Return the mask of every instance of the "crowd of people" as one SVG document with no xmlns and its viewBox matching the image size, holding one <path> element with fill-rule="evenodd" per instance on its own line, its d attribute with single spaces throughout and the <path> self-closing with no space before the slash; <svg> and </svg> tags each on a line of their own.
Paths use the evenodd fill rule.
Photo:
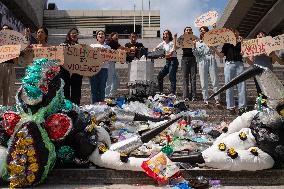
<svg viewBox="0 0 284 189">
<path fill-rule="evenodd" d="M 181 66 L 182 74 L 182 98 L 186 101 L 190 100 L 195 101 L 199 98 L 203 99 L 205 105 L 209 105 L 208 80 L 210 75 L 213 92 L 217 92 L 219 85 L 218 71 L 216 55 L 223 59 L 225 56 L 224 70 L 225 84 L 244 71 L 244 59 L 241 53 L 241 43 L 243 39 L 236 29 L 232 29 L 236 38 L 236 45 L 225 43 L 222 47 L 220 52 L 217 47 L 208 46 L 203 40 L 205 33 L 209 31 L 209 27 L 203 26 L 199 28 L 200 37 L 193 40 L 194 45 L 193 48 L 182 48 Z M 153 51 L 162 50 L 165 52 L 165 63 L 163 67 L 159 72 L 157 77 L 158 91 L 163 94 L 163 79 L 169 73 L 170 87 L 169 95 L 176 95 L 177 74 L 179 63 L 177 55 L 178 46 L 176 41 L 182 40 L 184 35 L 189 34 L 193 35 L 193 29 L 189 26 L 184 28 L 184 34 L 177 38 L 177 34 L 173 35 L 170 30 L 164 30 L 162 37 L 163 41 L 155 47 Z M 104 62 L 99 72 L 90 78 L 91 93 L 92 103 L 100 102 L 104 101 L 106 97 L 113 97 L 118 87 L 119 81 L 115 68 L 115 62 Z M 96 48 L 119 49 L 127 51 L 126 61 L 130 62 L 141 56 L 141 53 L 145 48 L 142 43 L 137 42 L 138 35 L 134 32 L 129 35 L 130 42 L 122 46 L 119 42 L 119 34 L 113 31 L 108 38 L 103 30 L 96 31 L 96 43 L 89 46 Z M 60 76 L 65 81 L 64 92 L 65 97 L 75 104 L 80 105 L 82 81 L 83 76 L 69 72 L 61 66 Z M 17 62 L 17 58 L 0 64 L 1 81 L 0 90 L 3 100 L 3 105 L 10 105 L 9 100 L 11 84 L 14 82 L 13 63 Z M 236 107 L 233 88 L 226 90 L 226 109 L 235 114 L 237 109 L 240 114 L 245 113 L 247 106 L 246 84 L 243 82 L 237 85 L 238 97 L 238 107 Z M 283 62 L 273 51 L 269 56 L 264 54 L 245 59 L 251 65 L 256 64 L 273 69 L 273 62 Z M 28 48 L 48 47 L 48 30 L 44 27 L 40 27 L 36 32 L 36 42 L 31 42 L 31 35 L 29 29 L 26 29 L 25 36 L 31 43 Z M 65 41 L 59 45 L 64 46 L 69 46 L 79 44 L 78 39 L 79 32 L 77 28 L 73 28 L 68 31 Z M 197 97 L 196 86 L 197 66 L 199 72 L 202 97 Z M 220 96 L 216 95 L 214 104 L 220 107 Z M 264 37 L 268 34 L 262 31 L 257 33 L 256 37 Z M 8 26 L 3 25 L 1 30 L 13 29 Z M 257 94 L 261 94 L 261 91 L 256 81 Z"/>
</svg>

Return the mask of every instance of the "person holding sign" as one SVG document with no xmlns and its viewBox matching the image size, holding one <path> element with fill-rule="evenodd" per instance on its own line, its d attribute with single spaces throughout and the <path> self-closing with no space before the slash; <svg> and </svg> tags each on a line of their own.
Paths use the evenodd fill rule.
<svg viewBox="0 0 284 189">
<path fill-rule="evenodd" d="M 216 52 L 219 57 L 222 58 L 225 56 L 224 74 L 225 78 L 225 84 L 226 84 L 234 78 L 239 75 L 244 71 L 244 67 L 243 58 L 241 54 L 241 46 L 242 38 L 243 37 L 239 36 L 239 33 L 236 29 L 232 29 L 235 35 L 237 41 L 235 47 L 233 44 L 227 43 L 223 45 L 221 53 Z M 245 82 L 242 82 L 237 85 L 238 95 L 238 114 L 240 115 L 246 111 L 247 104 L 246 93 L 246 86 Z M 231 88 L 226 90 L 226 100 L 227 108 L 230 112 L 235 113 L 234 88 Z"/>
<path fill-rule="evenodd" d="M 108 71 L 109 63 L 105 63 L 101 66 L 101 70 L 95 75 L 91 77 L 90 78 L 91 89 L 92 99 L 92 103 L 100 102 L 104 101 L 105 97 L 105 93 L 106 85 L 108 78 Z M 98 43 L 89 45 L 94 48 L 102 48 L 111 49 L 111 47 L 105 44 L 105 32 L 101 30 L 98 30 L 96 33 L 96 38 L 97 42 Z"/>
<path fill-rule="evenodd" d="M 182 49 L 183 53 L 182 54 L 181 66 L 182 70 L 183 84 L 183 99 L 185 100 L 189 100 L 196 101 L 196 82 L 197 66 L 196 59 L 194 55 L 193 56 L 192 48 L 186 48 L 183 44 Z M 187 35 L 193 35 L 192 29 L 191 27 L 188 27 L 184 28 L 184 35 L 180 36 L 178 39 L 178 43 L 184 43 L 184 36 Z M 190 80 L 191 87 L 191 91 L 189 94 L 189 82 Z M 176 34 L 175 37 L 176 39 Z"/>
<path fill-rule="evenodd" d="M 217 93 L 218 87 L 218 86 L 217 64 L 215 58 L 215 52 L 204 43 L 203 38 L 205 33 L 209 31 L 209 29 L 207 26 L 203 26 L 199 29 L 200 33 L 200 41 L 194 41 L 194 44 L 193 53 L 196 58 L 197 62 L 199 66 L 199 71 L 201 86 L 203 98 L 205 105 L 209 105 L 208 98 L 208 76 L 209 78 L 208 72 L 210 75 L 211 80 L 213 87 L 213 91 Z M 220 104 L 219 100 L 221 96 L 217 95 L 213 98 L 215 98 L 216 105 L 219 106 Z"/>
<path fill-rule="evenodd" d="M 65 83 L 64 88 L 64 92 L 65 98 L 78 105 L 80 105 L 81 96 L 81 92 L 82 80 L 83 76 L 75 73 L 70 75 L 69 71 L 68 71 L 61 66 L 60 69 L 60 75 L 62 79 L 63 79 Z M 69 30 L 66 36 L 66 39 L 64 43 L 60 44 L 62 46 L 70 46 L 78 44 L 78 37 L 79 31 L 77 30 L 79 29 L 73 28 Z"/>
<path fill-rule="evenodd" d="M 129 52 L 127 54 L 126 61 L 129 62 L 130 62 L 136 58 L 140 58 L 139 55 L 139 53 L 140 49 L 144 48 L 144 45 L 141 43 L 137 42 L 137 34 L 134 32 L 132 32 L 129 37 L 130 41 L 130 42 L 125 44 L 125 47 L 128 48 L 129 48 Z"/>
<path fill-rule="evenodd" d="M 255 64 L 260 66 L 270 68 L 268 69 L 273 70 L 273 64 L 274 62 L 278 62 L 280 65 L 282 62 L 282 60 L 276 55 L 275 50 L 268 55 L 266 54 L 262 54 L 255 56 L 247 58 L 247 62 L 251 65 Z M 263 31 L 259 31 L 255 36 L 255 38 L 262 38 L 267 37 L 267 33 Z M 256 86 L 257 92 L 257 94 L 263 96 L 262 92 L 255 77 L 254 76 L 254 81 Z M 266 98 L 265 95 L 264 98 Z"/>
<path fill-rule="evenodd" d="M 171 95 L 175 95 L 176 91 L 176 75 L 178 67 L 179 61 L 178 63 L 177 55 L 175 50 L 175 46 L 173 42 L 173 38 L 172 34 L 169 30 L 165 30 L 163 33 L 163 42 L 160 43 L 154 50 L 154 51 L 160 49 L 164 50 L 165 52 L 166 64 L 159 73 L 157 78 L 158 80 L 159 93 L 163 93 L 163 79 L 169 72 L 169 79 L 171 84 L 170 89 L 170 91 Z"/>
<path fill-rule="evenodd" d="M 9 60 L 2 63 L 0 63 L 0 98 L 1 96 L 3 100 L 2 101 L 4 106 L 10 105 L 9 98 L 11 89 L 14 84 L 15 73 L 14 68 L 14 63 L 18 62 L 16 57 L 15 59 Z M 13 30 L 10 26 L 6 25 L 2 25 L 2 30 Z"/>
</svg>

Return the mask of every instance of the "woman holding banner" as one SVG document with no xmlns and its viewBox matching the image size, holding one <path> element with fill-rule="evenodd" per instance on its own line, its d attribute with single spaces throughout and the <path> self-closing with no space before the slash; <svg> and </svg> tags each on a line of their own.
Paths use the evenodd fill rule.
<svg viewBox="0 0 284 189">
<path fill-rule="evenodd" d="M 163 93 L 163 79 L 169 72 L 169 79 L 171 84 L 170 89 L 170 93 L 171 95 L 175 95 L 176 91 L 176 75 L 178 67 L 179 61 L 178 63 L 177 55 L 175 50 L 175 46 L 173 42 L 173 38 L 172 34 L 169 30 L 165 30 L 163 33 L 163 42 L 160 43 L 154 50 L 154 51 L 160 49 L 164 50 L 165 52 L 166 63 L 165 65 L 160 71 L 157 78 L 158 80 L 159 93 Z"/>
<path fill-rule="evenodd" d="M 100 102 L 104 101 L 106 93 L 106 86 L 108 78 L 108 73 L 109 63 L 105 63 L 101 66 L 101 70 L 95 75 L 91 77 L 90 78 L 91 89 L 92 99 L 92 103 Z M 96 38 L 97 42 L 98 43 L 89 45 L 94 48 L 102 48 L 111 49 L 111 47 L 105 44 L 105 32 L 101 30 L 98 30 L 96 33 Z"/>
<path fill-rule="evenodd" d="M 195 41 L 193 50 L 193 54 L 195 55 L 197 62 L 199 66 L 199 71 L 201 86 L 203 98 L 205 105 L 209 105 L 208 98 L 208 76 L 209 78 L 208 72 L 210 75 L 211 80 L 213 87 L 213 91 L 217 93 L 218 87 L 218 82 L 217 67 L 217 63 L 216 63 L 214 50 L 213 50 L 206 45 L 203 40 L 204 34 L 210 30 L 207 26 L 203 26 L 199 29 L 200 33 L 200 39 L 199 41 Z M 217 96 L 215 96 L 216 105 L 220 105 L 219 101 L 220 97 L 218 94 Z"/>
<path fill-rule="evenodd" d="M 69 71 L 68 71 L 61 66 L 60 69 L 60 75 L 62 79 L 63 79 L 65 83 L 64 88 L 64 92 L 65 98 L 78 105 L 80 105 L 81 96 L 81 92 L 82 80 L 83 76 L 78 74 L 72 74 L 70 75 Z M 69 46 L 78 44 L 78 37 L 79 31 L 77 30 L 79 29 L 73 28 L 69 30 L 66 36 L 66 39 L 64 43 L 60 44 L 62 46 Z"/>
<path fill-rule="evenodd" d="M 269 56 L 265 54 L 257 55 L 258 56 L 249 57 L 247 60 L 250 65 L 256 64 L 257 65 L 261 65 L 259 66 L 270 68 L 268 69 L 273 70 L 273 63 L 275 62 L 279 62 L 277 63 L 282 64 L 282 60 L 278 57 L 274 51 L 272 52 L 271 52 Z M 266 98 L 265 95 L 264 97 L 260 88 L 256 79 L 257 78 L 254 78 L 255 86 L 256 84 L 257 93 L 260 97 L 260 95 L 265 98 Z M 262 38 L 267 37 L 267 33 L 263 31 L 259 31 L 255 36 L 255 38 Z"/>
</svg>

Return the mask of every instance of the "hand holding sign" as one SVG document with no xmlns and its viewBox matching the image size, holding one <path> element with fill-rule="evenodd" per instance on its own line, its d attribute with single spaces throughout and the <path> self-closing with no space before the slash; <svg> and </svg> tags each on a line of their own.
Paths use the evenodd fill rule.
<svg viewBox="0 0 284 189">
<path fill-rule="evenodd" d="M 218 17 L 218 13 L 215 11 L 210 11 L 208 12 L 203 14 L 197 18 L 194 22 L 195 27 L 210 26 L 214 25 L 217 21 Z"/>
</svg>

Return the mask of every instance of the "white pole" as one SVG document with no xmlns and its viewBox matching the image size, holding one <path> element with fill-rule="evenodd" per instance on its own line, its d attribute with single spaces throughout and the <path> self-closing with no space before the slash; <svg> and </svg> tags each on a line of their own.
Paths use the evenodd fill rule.
<svg viewBox="0 0 284 189">
<path fill-rule="evenodd" d="M 141 33 L 141 37 L 143 40 L 144 31 L 143 33 L 144 27 L 144 21 L 143 16 L 144 18 L 144 14 L 143 9 L 144 11 L 143 4 L 143 0 L 142 1 L 142 16 L 141 14 L 142 18 L 142 24 L 141 28 L 142 26 Z"/>
<path fill-rule="evenodd" d="M 134 29 L 134 32 L 136 32 L 136 26 L 135 28 L 136 22 L 136 17 L 135 19 L 136 14 L 135 16 L 136 13 L 135 12 L 136 6 L 134 2 L 134 21 L 133 25 Z"/>
<path fill-rule="evenodd" d="M 150 1 L 150 0 L 149 1 L 149 27 L 150 29 L 151 21 L 151 9 L 150 6 L 151 8 Z"/>
</svg>

